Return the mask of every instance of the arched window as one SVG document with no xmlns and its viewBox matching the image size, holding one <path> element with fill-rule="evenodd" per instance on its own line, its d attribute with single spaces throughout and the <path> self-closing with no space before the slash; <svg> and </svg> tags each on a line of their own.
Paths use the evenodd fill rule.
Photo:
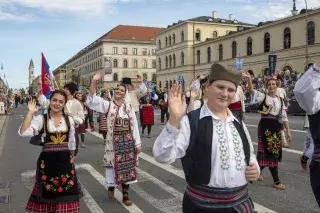
<svg viewBox="0 0 320 213">
<path fill-rule="evenodd" d="M 196 30 L 195 37 L 196 42 L 197 41 L 201 41 L 201 34 L 200 30 Z"/>
<path fill-rule="evenodd" d="M 133 68 L 137 68 L 138 66 L 138 60 L 137 59 L 133 59 Z"/>
<path fill-rule="evenodd" d="M 207 50 L 207 61 L 208 63 L 211 62 L 211 47 L 208 47 Z"/>
<path fill-rule="evenodd" d="M 173 56 L 173 67 L 176 67 L 176 57 L 174 53 Z"/>
<path fill-rule="evenodd" d="M 232 43 L 232 58 L 236 58 L 237 56 L 237 43 L 238 42 L 234 41 Z"/>
<path fill-rule="evenodd" d="M 127 68 L 128 67 L 128 63 L 127 59 L 124 59 L 123 62 L 123 68 Z"/>
<path fill-rule="evenodd" d="M 315 23 L 313 21 L 309 21 L 311 22 L 308 22 L 307 27 L 307 39 L 308 45 L 313 45 L 315 42 Z"/>
<path fill-rule="evenodd" d="M 218 32 L 217 31 L 213 31 L 213 38 L 217 38 L 218 36 Z"/>
<path fill-rule="evenodd" d="M 161 70 L 161 58 L 159 58 L 158 61 L 158 69 Z"/>
<path fill-rule="evenodd" d="M 161 40 L 159 38 L 158 43 L 158 48 L 161 49 Z"/>
<path fill-rule="evenodd" d="M 165 37 L 165 45 L 168 46 L 168 39 L 169 38 Z"/>
<path fill-rule="evenodd" d="M 166 88 L 169 88 L 169 83 L 167 79 L 166 82 Z"/>
<path fill-rule="evenodd" d="M 171 44 L 171 34 L 169 37 L 169 44 L 171 47 L 172 42 Z"/>
<path fill-rule="evenodd" d="M 156 68 L 156 60 L 153 60 L 152 63 L 152 68 Z"/>
<path fill-rule="evenodd" d="M 283 45 L 284 49 L 288 49 L 291 48 L 291 29 L 287 27 L 288 28 L 285 28 L 284 32 Z"/>
<path fill-rule="evenodd" d="M 168 68 L 168 56 L 166 56 L 165 61 L 166 68 Z"/>
<path fill-rule="evenodd" d="M 162 88 L 162 83 L 163 82 L 159 81 L 159 88 Z"/>
<path fill-rule="evenodd" d="M 182 29 L 181 34 L 181 42 L 185 41 L 184 40 L 184 31 Z"/>
<path fill-rule="evenodd" d="M 252 55 L 252 39 L 253 38 L 249 37 L 247 39 L 247 54 L 248 56 Z"/>
<path fill-rule="evenodd" d="M 172 85 L 172 80 L 170 80 L 169 86 L 171 89 Z"/>
<path fill-rule="evenodd" d="M 170 54 L 169 59 L 169 67 L 172 68 L 172 56 Z"/>
<path fill-rule="evenodd" d="M 116 68 L 118 67 L 118 63 L 117 59 L 114 59 L 113 62 L 113 67 Z"/>
<path fill-rule="evenodd" d="M 119 79 L 118 78 L 118 74 L 116 73 L 114 73 L 113 77 L 113 81 L 117 82 Z"/>
<path fill-rule="evenodd" d="M 174 45 L 175 43 L 175 36 L 174 32 L 172 36 L 173 42 Z"/>
<path fill-rule="evenodd" d="M 197 58 L 197 64 L 200 64 L 200 50 L 197 50 L 197 54 L 196 52 Z"/>
<path fill-rule="evenodd" d="M 184 52 L 181 52 L 181 65 L 184 65 Z"/>
<path fill-rule="evenodd" d="M 143 79 L 144 81 L 147 80 L 147 74 L 145 73 L 143 73 Z"/>
<path fill-rule="evenodd" d="M 219 46 L 219 61 L 222 61 L 223 59 L 223 46 L 221 43 Z"/>
<path fill-rule="evenodd" d="M 154 72 L 152 75 L 152 82 L 155 83 L 157 82 L 156 74 Z"/>
<path fill-rule="evenodd" d="M 143 60 L 142 62 L 142 66 L 143 68 L 147 68 L 147 60 Z"/>
<path fill-rule="evenodd" d="M 264 34 L 264 52 L 270 52 L 270 35 L 268 32 Z"/>
</svg>

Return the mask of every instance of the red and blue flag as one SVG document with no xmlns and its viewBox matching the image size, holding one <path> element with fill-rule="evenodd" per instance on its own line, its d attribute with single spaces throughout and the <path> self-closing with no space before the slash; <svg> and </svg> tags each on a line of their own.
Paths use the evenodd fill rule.
<svg viewBox="0 0 320 213">
<path fill-rule="evenodd" d="M 45 95 L 47 99 L 49 99 L 51 95 L 53 90 L 52 77 L 50 70 L 50 67 L 43 53 L 40 54 L 42 54 L 42 58 L 41 75 L 42 89 L 43 95 Z"/>
</svg>

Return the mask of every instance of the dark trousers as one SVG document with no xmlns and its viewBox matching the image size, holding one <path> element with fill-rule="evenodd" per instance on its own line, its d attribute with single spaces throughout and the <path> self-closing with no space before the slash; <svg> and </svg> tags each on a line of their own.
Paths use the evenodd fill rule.
<svg viewBox="0 0 320 213">
<path fill-rule="evenodd" d="M 148 133 L 148 135 L 150 135 L 152 127 L 152 125 L 142 125 L 142 133 L 144 133 L 146 127 L 147 127 Z"/>
<path fill-rule="evenodd" d="M 269 169 L 273 178 L 275 184 L 281 183 L 280 182 L 278 172 L 278 167 L 269 167 Z M 260 167 L 261 173 L 262 171 L 265 167 L 264 166 L 260 166 Z"/>
<path fill-rule="evenodd" d="M 80 141 L 79 138 L 78 128 L 76 126 L 75 131 L 75 135 L 76 145 L 75 156 L 78 154 L 79 142 Z"/>
<path fill-rule="evenodd" d="M 209 210 L 202 209 L 197 206 L 190 198 L 185 192 L 183 199 L 182 207 L 183 209 L 183 213 L 237 213 L 237 211 L 236 210 L 232 208 L 228 208 Z"/>
<path fill-rule="evenodd" d="M 164 123 L 164 118 L 166 115 L 167 122 L 169 120 L 169 116 L 168 107 L 161 107 L 161 123 Z"/>
<path fill-rule="evenodd" d="M 313 192 L 317 202 L 320 208 L 320 205 L 320 171 L 320 162 L 312 160 L 309 166 L 310 170 L 310 181 Z"/>
</svg>

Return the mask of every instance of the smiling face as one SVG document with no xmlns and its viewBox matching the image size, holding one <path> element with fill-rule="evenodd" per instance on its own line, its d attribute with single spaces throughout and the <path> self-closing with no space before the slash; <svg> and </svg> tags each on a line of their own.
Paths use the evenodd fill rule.
<svg viewBox="0 0 320 213">
<path fill-rule="evenodd" d="M 277 81 L 275 80 L 269 80 L 267 83 L 267 87 L 269 94 L 275 94 L 277 90 Z"/>
<path fill-rule="evenodd" d="M 81 93 L 77 93 L 76 95 L 76 99 L 81 102 L 82 102 L 83 96 L 83 94 Z"/>
<path fill-rule="evenodd" d="M 120 100 L 124 99 L 126 92 L 126 87 L 123 85 L 118 85 L 115 91 L 114 96 L 115 100 Z"/>
<path fill-rule="evenodd" d="M 52 112 L 58 112 L 62 111 L 66 103 L 66 97 L 59 93 L 55 93 L 50 100 L 50 108 Z"/>
<path fill-rule="evenodd" d="M 218 80 L 208 84 L 205 89 L 205 93 L 208 100 L 208 104 L 214 106 L 214 108 L 221 110 L 227 109 L 230 104 L 234 98 L 236 91 L 236 85 L 233 83 L 229 81 L 222 80 Z"/>
</svg>

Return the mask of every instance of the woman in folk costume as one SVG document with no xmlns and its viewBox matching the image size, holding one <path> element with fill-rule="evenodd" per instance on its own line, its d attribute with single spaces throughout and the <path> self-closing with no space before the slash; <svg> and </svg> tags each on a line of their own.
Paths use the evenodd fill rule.
<svg viewBox="0 0 320 213">
<path fill-rule="evenodd" d="M 113 101 L 107 101 L 96 95 L 95 91 L 96 85 L 96 81 L 100 80 L 103 75 L 99 72 L 93 76 L 90 88 L 90 92 L 87 98 L 87 105 L 92 109 L 98 112 L 107 114 L 107 118 L 108 124 L 107 137 L 104 156 L 103 159 L 103 166 L 106 167 L 106 183 L 108 186 L 108 195 L 110 198 L 114 197 L 114 189 L 120 184 L 122 185 L 123 203 L 128 206 L 132 205 L 132 202 L 129 198 L 128 194 L 129 184 L 137 182 L 136 164 L 138 155 L 141 151 L 141 143 L 138 124 L 135 113 L 131 106 L 123 100 L 127 91 L 125 85 L 122 84 L 118 85 L 115 91 Z"/>
<path fill-rule="evenodd" d="M 86 130 L 86 126 L 85 123 L 81 123 L 83 124 L 79 124 L 78 129 L 78 135 L 76 135 L 78 141 L 80 142 L 79 136 L 80 134 L 81 140 L 81 146 L 82 148 L 86 148 L 85 144 L 84 143 Z M 83 110 L 84 117 L 85 116 L 87 116 L 89 108 L 85 105 L 85 95 L 81 92 L 79 91 L 75 93 L 75 98 L 81 103 Z"/>
<path fill-rule="evenodd" d="M 279 163 L 282 159 L 282 144 L 281 131 L 284 125 L 288 139 L 291 140 L 291 135 L 289 127 L 289 123 L 285 109 L 283 99 L 277 96 L 277 80 L 274 76 L 270 76 L 266 78 L 266 82 L 268 93 L 262 93 L 254 89 L 253 88 L 251 76 L 247 71 L 243 71 L 243 76 L 248 78 L 248 83 L 249 91 L 253 93 L 252 103 L 260 103 L 258 110 L 261 114 L 261 118 L 258 127 L 258 152 L 257 157 L 261 171 L 266 167 L 268 167 L 272 175 L 274 183 L 273 185 L 276 189 L 285 190 L 285 185 L 280 182 L 279 178 L 278 169 Z M 264 179 L 262 175 L 259 178 L 260 182 Z"/>
<path fill-rule="evenodd" d="M 205 89 L 207 95 L 208 101 L 199 109 L 192 111 L 185 115 L 185 108 L 186 104 L 183 97 L 181 97 L 181 88 L 174 84 L 169 94 L 169 104 L 171 115 L 169 121 L 156 140 L 153 147 L 153 154 L 157 161 L 170 164 L 181 158 L 183 169 L 186 177 L 187 187 L 183 200 L 183 213 L 254 213 L 253 203 L 248 193 L 248 182 L 257 180 L 260 172 L 249 133 L 245 125 L 240 119 L 236 118 L 228 108 L 235 95 L 237 86 L 241 77 L 240 72 L 228 69 L 219 64 L 213 64 L 208 78 L 208 83 Z"/>
<path fill-rule="evenodd" d="M 191 87 L 190 97 L 190 101 L 189 105 L 187 109 L 188 112 L 201 108 L 203 105 L 207 100 L 206 94 L 205 92 L 205 88 L 207 84 L 207 75 L 205 74 L 201 74 L 198 79 L 197 79 L 191 83 L 190 87 Z"/>
<path fill-rule="evenodd" d="M 151 131 L 152 127 L 154 124 L 154 109 L 152 104 L 152 100 L 157 100 L 158 98 L 158 97 L 154 92 L 152 95 L 152 92 L 150 88 L 147 90 L 147 94 L 144 97 L 140 98 L 140 122 L 142 126 L 142 137 L 144 134 L 145 128 L 147 127 L 148 134 L 148 138 L 151 138 Z"/>
<path fill-rule="evenodd" d="M 104 145 L 106 144 L 107 128 L 107 114 L 105 113 L 99 113 L 98 121 L 99 125 L 99 133 L 102 134 L 104 141 Z M 105 91 L 105 90 L 101 92 L 101 98 L 103 98 L 105 100 L 110 102 L 111 101 L 111 97 L 110 92 L 109 90 Z"/>
<path fill-rule="evenodd" d="M 43 213 L 76 213 L 80 212 L 80 204 L 79 200 L 81 196 L 81 192 L 76 173 L 74 163 L 74 158 L 76 146 L 74 133 L 75 131 L 75 125 L 72 118 L 64 114 L 64 108 L 67 100 L 67 96 L 63 90 L 55 90 L 50 97 L 48 113 L 44 115 L 34 115 L 38 110 L 35 100 L 31 100 L 28 105 L 29 110 L 19 130 L 20 137 L 31 137 L 39 134 L 43 136 L 44 144 L 36 165 L 36 171 L 35 184 L 26 207 L 26 212 Z"/>
</svg>

